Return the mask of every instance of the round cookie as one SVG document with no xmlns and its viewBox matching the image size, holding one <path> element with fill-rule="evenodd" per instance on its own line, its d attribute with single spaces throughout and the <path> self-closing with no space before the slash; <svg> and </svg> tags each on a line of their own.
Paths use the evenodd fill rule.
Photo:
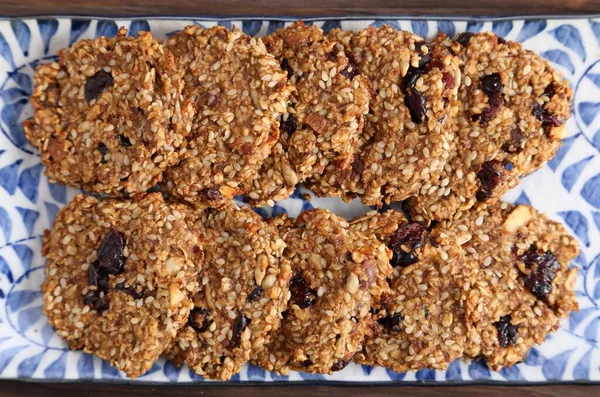
<svg viewBox="0 0 600 397">
<path fill-rule="evenodd" d="M 253 179 L 245 184 L 246 196 L 254 206 L 271 205 L 276 201 L 288 198 L 298 184 L 312 176 L 317 177 L 332 165 L 346 170 L 352 161 L 354 146 L 363 128 L 364 116 L 368 109 L 369 94 L 366 79 L 356 76 L 343 51 L 338 51 L 317 26 L 307 26 L 299 21 L 264 38 L 265 45 L 281 64 L 295 90 L 291 96 L 287 113 L 281 118 L 280 127 L 281 135 L 271 154 Z"/>
<path fill-rule="evenodd" d="M 511 366 L 523 360 L 530 348 L 543 342 L 548 334 L 559 327 L 561 319 L 578 309 L 577 301 L 573 290 L 577 271 L 576 267 L 569 269 L 569 264 L 578 254 L 577 243 L 560 224 L 550 220 L 530 207 L 503 203 L 494 205 L 479 205 L 452 221 L 441 222 L 438 226 L 437 240 L 440 245 L 457 242 L 465 252 L 464 267 L 475 267 L 475 277 L 467 295 L 465 303 L 465 314 L 468 330 L 465 354 L 472 357 L 483 357 L 494 371 Z"/>
<path fill-rule="evenodd" d="M 278 139 L 279 133 L 277 118 L 286 111 L 287 100 L 290 92 L 285 71 L 281 70 L 279 63 L 266 49 L 260 38 L 252 38 L 235 28 L 231 31 L 222 26 L 203 28 L 199 26 L 189 26 L 165 41 L 164 46 L 175 54 L 178 71 L 185 83 L 182 94 L 194 104 L 196 111 L 187 146 L 182 152 L 182 161 L 165 173 L 167 191 L 199 208 L 208 206 L 219 207 L 243 191 L 241 184 L 252 179 Z"/>
<path fill-rule="evenodd" d="M 454 127 L 456 142 L 439 181 L 421 190 L 421 194 L 410 201 L 411 211 L 414 219 L 449 219 L 458 211 L 465 211 L 478 202 L 493 203 L 511 188 L 518 184 L 518 178 L 533 172 L 554 156 L 562 140 L 567 134 L 564 124 L 568 117 L 572 91 L 559 73 L 542 57 L 522 48 L 520 44 L 506 41 L 491 33 L 463 33 L 454 42 L 442 34 L 433 41 L 458 55 L 462 76 L 459 92 L 459 111 Z"/>
<path fill-rule="evenodd" d="M 265 369 L 286 375 L 291 370 L 315 373 L 330 373 L 343 369 L 361 347 L 364 336 L 368 333 L 374 319 L 370 308 L 380 306 L 380 298 L 389 290 L 385 279 L 392 273 L 389 264 L 390 253 L 383 244 L 358 232 L 349 231 L 347 222 L 326 210 L 316 209 L 303 212 L 288 229 L 288 222 L 280 219 L 281 233 L 287 245 L 285 253 L 291 264 L 293 276 L 290 283 L 291 297 L 280 328 L 272 338 L 271 342 L 253 351 L 252 362 Z"/>
<path fill-rule="evenodd" d="M 354 358 L 357 363 L 384 366 L 396 372 L 403 372 L 427 368 L 444 369 L 457 358 L 462 356 L 466 337 L 466 326 L 464 322 L 464 307 L 465 294 L 463 287 L 472 276 L 472 269 L 462 265 L 462 253 L 457 246 L 435 246 L 429 243 L 425 227 L 417 223 L 409 223 L 400 212 L 390 210 L 380 214 L 375 212 L 351 222 L 351 227 L 366 232 L 370 231 L 393 251 L 392 263 L 394 272 L 390 280 L 390 293 L 383 299 L 382 310 L 377 314 L 379 318 L 373 326 L 372 334 L 366 337 L 362 349 Z"/>
<path fill-rule="evenodd" d="M 182 206 L 166 204 L 159 193 L 140 197 L 135 201 L 99 200 L 93 197 L 80 195 L 59 211 L 51 230 L 45 232 L 42 252 L 46 259 L 46 278 L 41 287 L 44 303 L 44 312 L 57 333 L 66 340 L 71 349 L 80 349 L 97 355 L 133 378 L 144 374 L 170 344 L 180 329 L 185 325 L 192 306 L 191 297 L 198 289 L 197 274 L 202 264 L 202 253 L 198 239 L 187 227 Z"/>
<path fill-rule="evenodd" d="M 34 76 L 34 89 L 30 99 L 35 115 L 24 123 L 26 137 L 41 153 L 41 161 L 46 167 L 45 173 L 51 180 L 88 191 L 118 196 L 125 194 L 144 192 L 161 180 L 163 171 L 178 160 L 180 149 L 190 128 L 193 109 L 181 99 L 183 83 L 177 73 L 173 55 L 147 32 L 140 32 L 138 37 L 126 37 L 127 32 L 123 27 L 116 37 L 77 41 L 71 48 L 59 50 L 59 61 L 38 66 Z"/>
<path fill-rule="evenodd" d="M 337 194 L 348 200 L 358 195 L 366 205 L 380 205 L 394 201 L 400 201 L 415 195 L 427 184 L 435 183 L 442 171 L 450 150 L 453 136 L 448 124 L 456 112 L 457 87 L 460 82 L 460 74 L 456 57 L 448 52 L 438 51 L 419 36 L 384 25 L 380 28 L 370 27 L 356 33 L 337 30 L 332 31 L 329 36 L 348 53 L 358 72 L 367 79 L 371 86 L 372 96 L 363 134 L 355 150 L 356 154 L 348 171 L 335 170 L 321 178 L 319 187 L 310 185 L 319 194 Z"/>
<path fill-rule="evenodd" d="M 285 245 L 276 228 L 265 223 L 259 215 L 247 207 L 239 208 L 233 203 L 218 209 L 210 209 L 199 215 L 193 227 L 205 240 L 205 268 L 201 275 L 200 290 L 193 298 L 194 305 L 187 326 L 182 329 L 167 356 L 179 365 L 185 363 L 196 373 L 212 379 L 227 380 L 240 371 L 241 367 L 249 360 L 251 351 L 261 349 L 279 327 L 282 313 L 285 309 L 289 297 L 290 265 L 283 255 Z"/>
</svg>

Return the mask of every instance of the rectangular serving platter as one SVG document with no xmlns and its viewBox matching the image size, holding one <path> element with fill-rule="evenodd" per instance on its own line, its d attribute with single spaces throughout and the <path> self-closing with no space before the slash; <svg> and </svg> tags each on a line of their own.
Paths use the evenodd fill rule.
<svg viewBox="0 0 600 397">
<path fill-rule="evenodd" d="M 579 267 L 576 290 L 581 310 L 563 322 L 558 331 L 550 335 L 545 343 L 533 349 L 522 364 L 497 372 L 490 371 L 482 361 L 454 361 L 446 371 L 421 370 L 417 372 L 403 373 L 353 364 L 331 376 L 292 372 L 289 376 L 278 376 L 248 364 L 230 382 L 305 382 L 412 383 L 416 382 L 453 383 L 493 382 L 510 383 L 569 382 L 600 382 L 600 116 L 600 18 L 562 19 L 452 19 L 436 20 L 414 19 L 342 19 L 307 19 L 305 23 L 314 23 L 327 31 L 335 27 L 352 30 L 384 24 L 430 37 L 441 31 L 451 35 L 466 31 L 491 31 L 507 39 L 517 41 L 546 58 L 569 80 L 575 92 L 573 114 L 567 125 L 570 132 L 553 160 L 530 176 L 504 197 L 505 201 L 530 204 L 553 219 L 562 222 L 579 241 L 581 253 L 572 265 Z M 237 26 L 247 34 L 263 36 L 293 21 L 285 18 L 275 19 L 240 18 L 234 19 L 126 19 L 63 17 L 0 19 L 0 378 L 46 381 L 127 381 L 122 374 L 97 357 L 69 350 L 47 322 L 42 312 L 40 285 L 43 278 L 44 260 L 40 255 L 41 235 L 50 226 L 58 210 L 76 194 L 76 190 L 48 182 L 36 151 L 25 139 L 21 122 L 33 115 L 28 99 L 32 89 L 32 76 L 36 65 L 53 60 L 58 50 L 80 39 L 115 35 L 120 26 L 128 27 L 130 34 L 149 30 L 160 40 L 190 24 Z M 370 209 L 357 202 L 345 204 L 338 199 L 303 198 L 305 191 L 301 188 L 292 197 L 269 208 L 258 210 L 264 217 L 286 212 L 292 217 L 311 207 L 325 207 L 346 218 L 360 215 Z M 134 382 L 184 383 L 205 381 L 186 367 L 179 368 L 161 359 L 144 375 Z"/>
</svg>

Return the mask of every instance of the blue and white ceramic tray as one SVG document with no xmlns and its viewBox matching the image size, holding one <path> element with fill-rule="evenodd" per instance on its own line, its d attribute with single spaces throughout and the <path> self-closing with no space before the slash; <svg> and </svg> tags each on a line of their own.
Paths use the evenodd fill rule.
<svg viewBox="0 0 600 397">
<path fill-rule="evenodd" d="M 450 35 L 466 31 L 491 31 L 507 39 L 519 41 L 549 60 L 571 83 L 575 92 L 573 115 L 567 124 L 571 135 L 565 140 L 556 157 L 543 168 L 527 178 L 504 198 L 508 201 L 531 204 L 554 219 L 563 222 L 580 243 L 581 253 L 575 262 L 579 269 L 576 290 L 581 310 L 564 321 L 560 330 L 550 335 L 544 344 L 533 349 L 522 364 L 493 373 L 482 362 L 457 360 L 445 371 L 422 370 L 415 373 L 395 373 L 382 368 L 371 368 L 354 364 L 332 376 L 293 373 L 289 376 L 278 376 L 249 365 L 233 378 L 234 382 L 308 381 L 337 382 L 413 382 L 417 381 L 446 382 L 554 382 L 561 381 L 600 382 L 600 19 L 592 19 L 482 20 L 315 20 L 306 22 L 320 25 L 326 31 L 334 27 L 356 30 L 371 25 L 387 24 L 430 37 L 440 30 Z M 0 20 L 0 211 L 0 377 L 50 381 L 111 380 L 126 380 L 123 375 L 98 358 L 79 352 L 71 352 L 47 322 L 42 312 L 42 301 L 39 289 L 44 273 L 44 259 L 40 256 L 41 234 L 50 226 L 59 208 L 70 200 L 77 191 L 49 183 L 44 176 L 38 153 L 26 142 L 21 122 L 33 115 L 28 99 L 32 89 L 32 74 L 37 64 L 52 60 L 58 50 L 80 39 L 115 35 L 120 25 L 129 28 L 130 34 L 150 30 L 157 38 L 162 39 L 189 24 L 238 26 L 250 35 L 265 35 L 286 24 L 286 20 L 260 20 L 116 19 L 42 18 Z M 349 219 L 368 210 L 359 203 L 344 204 L 338 199 L 314 199 L 307 203 L 298 191 L 292 198 L 260 212 L 266 216 L 287 211 L 292 216 L 312 206 L 327 207 Z M 134 382 L 201 382 L 201 378 L 185 367 L 180 369 L 161 359 L 150 371 Z"/>
</svg>

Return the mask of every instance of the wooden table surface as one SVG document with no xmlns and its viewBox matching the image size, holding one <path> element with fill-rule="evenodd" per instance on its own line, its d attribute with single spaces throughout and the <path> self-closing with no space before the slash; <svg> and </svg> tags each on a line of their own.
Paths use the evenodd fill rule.
<svg viewBox="0 0 600 397">
<path fill-rule="evenodd" d="M 208 1 L 186 0 L 27 0 L 0 0 L 0 17 L 13 16 L 55 15 L 148 16 L 154 15 L 237 16 L 241 15 L 264 16 L 290 16 L 305 17 L 309 16 L 378 15 L 473 15 L 485 16 L 536 15 L 581 15 L 600 14 L 600 0 L 408 0 L 400 1 L 378 0 L 282 0 L 273 1 L 251 0 L 216 0 Z M 27 396 L 74 395 L 81 396 L 120 395 L 140 396 L 157 395 L 173 396 L 272 397 L 287 394 L 316 397 L 337 395 L 370 397 L 386 394 L 394 395 L 443 396 L 485 395 L 492 397 L 508 395 L 512 397 L 528 396 L 532 397 L 551 396 L 600 396 L 600 386 L 575 385 L 523 386 L 407 386 L 268 386 L 264 387 L 250 386 L 137 386 L 114 384 L 61 384 L 0 381 L 0 396 Z"/>
</svg>

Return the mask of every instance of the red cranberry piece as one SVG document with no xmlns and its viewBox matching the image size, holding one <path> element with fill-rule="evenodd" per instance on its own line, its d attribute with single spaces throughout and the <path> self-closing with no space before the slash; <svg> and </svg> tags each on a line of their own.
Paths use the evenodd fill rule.
<svg viewBox="0 0 600 397">
<path fill-rule="evenodd" d="M 297 127 L 297 121 L 296 117 L 292 114 L 290 113 L 285 121 L 281 121 L 279 126 L 281 135 L 282 134 L 286 134 L 288 138 L 290 136 L 296 131 Z"/>
<path fill-rule="evenodd" d="M 231 349 L 238 347 L 240 343 L 242 331 L 243 332 L 249 323 L 252 321 L 243 314 L 238 314 L 238 315 L 234 323 L 232 334 L 232 338 L 229 345 Z"/>
<path fill-rule="evenodd" d="M 514 127 L 511 131 L 510 136 L 510 140 L 504 143 L 502 147 L 503 150 L 508 153 L 519 153 L 523 148 L 523 144 L 525 140 L 525 135 L 518 127 Z"/>
<path fill-rule="evenodd" d="M 88 103 L 95 99 L 99 96 L 107 89 L 113 86 L 113 79 L 110 73 L 106 73 L 105 71 L 101 70 L 95 74 L 95 75 L 88 79 L 84 88 L 84 92 L 86 99 Z"/>
<path fill-rule="evenodd" d="M 524 284 L 531 291 L 533 295 L 542 300 L 546 300 L 552 289 L 552 282 L 556 276 L 556 274 L 560 268 L 560 264 L 554 254 L 548 251 L 544 252 L 539 250 L 534 245 L 526 253 L 521 256 L 521 259 L 527 268 L 533 268 L 531 272 L 525 276 Z"/>
<path fill-rule="evenodd" d="M 308 286 L 306 282 L 302 277 L 297 275 L 291 279 L 290 284 L 291 300 L 302 309 L 307 308 L 315 304 L 316 300 L 316 295 L 315 291 Z"/>
<path fill-rule="evenodd" d="M 205 201 L 212 202 L 217 202 L 223 199 L 223 196 L 218 189 L 214 188 L 205 188 L 200 191 L 200 195 Z"/>
<path fill-rule="evenodd" d="M 544 105 L 536 103 L 533 107 L 532 114 L 542 122 L 542 126 L 550 126 L 557 127 L 563 124 L 564 120 L 559 119 L 544 108 Z"/>
<path fill-rule="evenodd" d="M 106 294 L 104 294 L 97 290 L 89 290 L 84 296 L 83 301 L 85 305 L 89 305 L 95 310 L 99 312 L 106 311 L 109 307 L 108 298 Z"/>
<path fill-rule="evenodd" d="M 501 92 L 503 88 L 502 82 L 498 73 L 494 73 L 481 78 L 481 85 L 482 89 L 487 96 L 490 96 L 495 93 Z"/>
<path fill-rule="evenodd" d="M 550 100 L 555 94 L 555 88 L 554 83 L 550 83 L 545 89 L 543 95 L 547 96 Z"/>
<path fill-rule="evenodd" d="M 504 164 L 497 160 L 491 160 L 484 163 L 478 173 L 477 176 L 480 181 L 481 185 L 476 194 L 476 199 L 481 202 L 488 200 L 492 196 L 494 189 L 502 182 L 502 171 L 506 168 Z M 512 164 L 508 167 L 512 168 Z"/>
<path fill-rule="evenodd" d="M 479 120 L 481 125 L 486 125 L 491 119 L 495 118 L 503 101 L 502 93 L 503 85 L 498 73 L 485 76 L 481 80 L 481 86 L 482 90 L 488 97 L 488 106 L 480 115 L 476 115 L 473 119 L 474 121 Z"/>
<path fill-rule="evenodd" d="M 125 260 L 123 253 L 125 246 L 125 239 L 123 233 L 117 231 L 112 229 L 103 239 L 98 250 L 97 259 L 98 264 L 97 268 L 99 272 L 116 275 L 122 272 Z"/>
<path fill-rule="evenodd" d="M 351 360 L 346 360 L 340 359 L 334 363 L 330 368 L 332 372 L 340 371 L 346 367 L 350 361 Z"/>
<path fill-rule="evenodd" d="M 390 239 L 389 246 L 393 253 L 392 259 L 390 263 L 393 267 L 405 267 L 418 261 L 418 258 L 415 252 L 416 249 L 422 246 L 422 242 L 423 234 L 426 229 L 424 226 L 418 223 L 409 223 L 398 228 L 398 229 Z"/>
<path fill-rule="evenodd" d="M 340 75 L 341 74 L 348 79 L 351 80 L 360 73 L 359 70 L 358 65 L 353 54 L 350 52 L 345 52 L 345 54 L 348 60 L 348 62 L 345 68 L 340 71 Z"/>
<path fill-rule="evenodd" d="M 405 104 L 409 110 L 411 116 L 411 120 L 416 123 L 421 123 L 424 121 L 426 113 L 426 101 L 424 95 L 415 88 L 416 83 L 423 73 L 420 69 L 409 69 L 409 71 L 405 77 L 403 82 L 403 86 L 405 94 Z"/>
<path fill-rule="evenodd" d="M 442 80 L 446 89 L 453 89 L 455 86 L 455 82 L 454 78 L 452 74 L 448 72 L 443 72 L 442 76 Z"/>
<path fill-rule="evenodd" d="M 510 343 L 510 345 L 516 345 L 517 339 L 518 327 L 510 323 L 511 319 L 511 315 L 507 315 L 500 318 L 500 320 L 493 325 L 497 328 L 498 334 L 498 340 L 501 346 L 504 348 L 508 347 Z"/>
<path fill-rule="evenodd" d="M 467 47 L 472 36 L 473 38 L 474 34 L 475 33 L 469 32 L 463 32 L 465 33 L 461 33 L 457 38 L 456 41 L 464 47 Z"/>
<path fill-rule="evenodd" d="M 261 287 L 259 286 L 255 288 L 254 288 L 252 292 L 249 295 L 248 293 L 247 300 L 248 302 L 252 302 L 257 300 L 263 292 L 265 290 Z"/>
<path fill-rule="evenodd" d="M 136 285 L 132 286 L 126 286 L 125 283 L 119 283 L 115 285 L 114 289 L 122 291 L 127 294 L 131 296 L 135 299 L 139 299 L 143 298 L 144 294 L 143 291 L 140 286 L 136 283 Z M 140 291 L 137 290 L 140 289 Z"/>
<path fill-rule="evenodd" d="M 188 320 L 187 324 L 193 328 L 196 332 L 201 333 L 206 331 L 210 326 L 213 322 L 213 319 L 210 310 L 202 308 L 194 307 L 191 311 Z"/>
</svg>

